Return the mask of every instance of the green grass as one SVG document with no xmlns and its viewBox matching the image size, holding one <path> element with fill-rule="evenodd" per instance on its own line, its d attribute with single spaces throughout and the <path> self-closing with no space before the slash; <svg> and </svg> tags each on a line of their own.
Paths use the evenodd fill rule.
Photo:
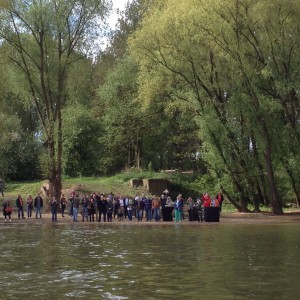
<svg viewBox="0 0 300 300">
<path fill-rule="evenodd" d="M 43 184 L 43 181 L 31 181 L 29 182 L 10 182 L 5 184 L 5 188 L 4 193 L 5 197 L 12 199 L 10 198 L 12 198 L 16 199 L 19 193 L 20 194 L 24 197 L 26 196 L 26 197 L 30 194 L 34 196 L 35 195 L 39 192 Z"/>
<path fill-rule="evenodd" d="M 89 194 L 93 192 L 103 192 L 107 194 L 111 192 L 115 194 L 119 193 L 123 195 L 130 195 L 134 196 L 137 193 L 147 192 L 143 187 L 134 188 L 129 185 L 129 180 L 124 179 L 120 176 L 115 176 L 113 177 L 108 177 L 90 178 L 84 177 L 80 178 L 64 179 L 63 182 L 63 188 L 65 189 L 78 191 L 80 193 L 85 193 Z"/>
<path fill-rule="evenodd" d="M 119 193 L 123 195 L 129 195 L 133 196 L 139 193 L 147 193 L 146 189 L 143 187 L 134 188 L 136 187 L 130 187 L 129 180 L 133 178 L 136 179 L 136 173 L 130 174 L 126 173 L 110 177 L 90 177 L 68 178 L 63 178 L 62 185 L 63 183 L 63 192 L 67 194 L 67 197 L 73 189 L 80 194 L 84 193 L 89 194 L 93 192 L 103 192 L 106 194 L 112 192 L 115 194 Z M 5 191 L 4 189 L 5 198 L 12 200 L 16 199 L 19 193 L 25 200 L 30 193 L 34 198 L 37 193 L 41 191 L 43 184 L 47 181 L 34 181 L 30 182 L 7 182 L 5 185 Z M 150 174 L 143 173 L 139 176 L 149 176 Z M 157 175 L 150 178 L 157 178 L 159 174 Z"/>
</svg>

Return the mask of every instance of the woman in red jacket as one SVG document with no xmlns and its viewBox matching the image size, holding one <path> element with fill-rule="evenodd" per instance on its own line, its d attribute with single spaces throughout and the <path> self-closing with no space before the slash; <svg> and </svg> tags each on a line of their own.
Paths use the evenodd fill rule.
<svg viewBox="0 0 300 300">
<path fill-rule="evenodd" d="M 208 193 L 205 193 L 203 196 L 203 205 L 204 209 L 206 207 L 210 207 L 211 205 L 211 199 Z"/>
</svg>

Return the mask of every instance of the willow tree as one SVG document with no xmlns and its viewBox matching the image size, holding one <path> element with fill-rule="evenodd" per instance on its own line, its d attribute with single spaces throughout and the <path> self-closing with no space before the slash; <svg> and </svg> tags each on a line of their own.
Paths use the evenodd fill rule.
<svg viewBox="0 0 300 300">
<path fill-rule="evenodd" d="M 156 8 L 147 16 L 131 42 L 131 47 L 140 64 L 140 94 L 143 99 L 152 99 L 162 90 L 168 90 L 174 98 L 185 102 L 197 111 L 201 134 L 206 145 L 202 152 L 211 170 L 223 184 L 230 188 L 229 197 L 235 194 L 231 200 L 240 210 L 246 210 L 251 197 L 257 209 L 259 208 L 257 198 L 262 198 L 266 203 L 270 202 L 274 214 L 282 213 L 281 195 L 278 193 L 280 165 L 280 161 L 292 160 L 285 168 L 292 180 L 297 173 L 293 157 L 294 147 L 299 143 L 299 101 L 297 97 L 299 71 L 297 67 L 299 48 L 299 1 L 288 1 L 288 5 L 282 5 L 281 1 L 250 1 L 232 0 L 224 2 L 216 0 L 212 1 L 191 0 L 183 1 L 172 0 L 161 3 L 157 1 Z M 293 147 L 291 152 L 281 143 L 288 141 Z M 299 191 L 299 183 L 295 180 L 295 190 Z M 289 137 L 282 138 L 285 132 L 289 133 Z"/>
<path fill-rule="evenodd" d="M 26 103 L 33 104 L 37 112 L 41 126 L 41 130 L 38 134 L 42 136 L 47 149 L 47 174 L 50 184 L 49 189 L 50 195 L 59 196 L 61 191 L 62 155 L 62 109 L 68 96 L 66 86 L 69 68 L 78 62 L 81 58 L 85 57 L 95 50 L 93 44 L 99 37 L 101 23 L 109 10 L 109 3 L 105 0 L 32 0 L 28 1 L 18 0 L 1 2 L 1 23 L 0 36 L 2 40 L 2 46 L 7 48 L 14 71 L 15 90 L 19 92 Z"/>
<path fill-rule="evenodd" d="M 226 63 L 218 58 L 219 50 L 213 46 L 213 36 L 208 32 L 200 28 L 199 24 L 207 18 L 206 12 L 199 3 L 192 1 L 177 3 L 170 1 L 161 5 L 144 21 L 142 28 L 136 34 L 131 44 L 135 54 L 139 58 L 140 66 L 140 98 L 152 100 L 164 91 L 174 99 L 174 104 L 182 102 L 197 112 L 201 138 L 204 142 L 200 153 L 204 154 L 212 175 L 214 172 L 219 179 L 224 190 L 235 206 L 240 210 L 247 211 L 247 202 L 256 186 L 253 180 L 251 163 L 254 159 L 249 159 L 249 143 L 242 133 L 244 126 L 238 121 L 234 112 L 239 111 L 240 107 L 239 103 L 230 99 L 234 81 L 233 77 L 230 73 L 231 69 Z M 230 181 L 230 189 L 225 187 L 224 181 Z M 241 205 L 238 204 L 238 199 L 241 199 Z"/>
</svg>

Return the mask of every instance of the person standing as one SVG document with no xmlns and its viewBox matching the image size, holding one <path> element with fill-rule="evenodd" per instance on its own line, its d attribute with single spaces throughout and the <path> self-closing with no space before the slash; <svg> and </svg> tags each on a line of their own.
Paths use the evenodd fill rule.
<svg viewBox="0 0 300 300">
<path fill-rule="evenodd" d="M 103 221 L 106 222 L 107 216 L 107 206 L 108 202 L 107 197 L 106 198 L 104 194 L 103 193 L 102 206 L 103 206 L 102 211 L 103 217 Z"/>
<path fill-rule="evenodd" d="M 95 202 L 94 204 L 95 198 L 94 200 L 93 193 L 90 197 L 88 209 L 89 219 L 90 222 L 94 222 L 95 208 Z"/>
<path fill-rule="evenodd" d="M 65 195 L 63 194 L 61 195 L 60 204 L 62 217 L 65 217 L 64 212 L 65 214 L 66 204 L 67 203 L 66 200 Z"/>
<path fill-rule="evenodd" d="M 183 205 L 182 196 L 180 193 L 177 197 L 176 201 L 174 202 L 175 216 L 175 222 L 181 222 L 182 220 Z"/>
<path fill-rule="evenodd" d="M 107 201 L 112 203 L 113 207 L 114 207 L 114 197 L 112 192 L 110 192 L 107 198 Z M 114 209 L 113 210 L 114 212 Z"/>
<path fill-rule="evenodd" d="M 149 196 L 145 198 L 145 208 L 146 220 L 147 222 L 151 222 L 152 216 L 152 201 L 149 197 Z"/>
<path fill-rule="evenodd" d="M 3 214 L 5 219 L 5 223 L 7 220 L 7 216 L 9 220 L 9 222 L 11 222 L 11 218 L 12 210 L 13 210 L 11 206 L 10 207 L 10 202 L 9 200 L 5 200 L 3 203 Z"/>
<path fill-rule="evenodd" d="M 114 213 L 114 219 L 115 219 L 117 215 L 118 217 L 119 205 L 119 201 L 118 197 L 114 197 L 113 199 Z"/>
<path fill-rule="evenodd" d="M 80 202 L 79 196 L 77 193 L 73 200 L 73 220 L 74 222 L 78 222 L 78 217 Z"/>
<path fill-rule="evenodd" d="M 58 208 L 59 204 L 55 197 L 56 196 L 53 196 L 50 204 L 52 216 L 52 222 L 57 222 L 57 216 Z"/>
<path fill-rule="evenodd" d="M 203 196 L 203 207 L 206 208 L 210 207 L 211 205 L 211 199 L 208 193 L 205 193 Z"/>
<path fill-rule="evenodd" d="M 127 209 L 128 217 L 129 221 L 132 221 L 132 213 L 134 204 L 134 200 L 133 199 L 130 195 L 128 199 Z"/>
<path fill-rule="evenodd" d="M 72 191 L 69 199 L 70 206 L 69 211 L 69 216 L 73 216 L 73 201 L 75 197 L 75 193 L 76 192 Z"/>
<path fill-rule="evenodd" d="M 167 198 L 163 193 L 160 198 L 161 204 L 162 209 L 165 207 Z"/>
<path fill-rule="evenodd" d="M 140 196 L 137 195 L 135 198 L 135 205 L 136 217 L 138 221 L 138 222 L 142 221 L 142 216 L 141 201 L 142 201 Z"/>
<path fill-rule="evenodd" d="M 161 208 L 161 212 L 163 220 L 165 220 L 165 207 L 167 198 L 164 193 L 163 193 L 160 198 Z"/>
<path fill-rule="evenodd" d="M 118 221 L 122 221 L 124 217 L 124 201 L 120 193 L 119 192 L 114 200 L 114 219 L 117 214 L 118 220 Z"/>
<path fill-rule="evenodd" d="M 107 216 L 107 222 L 112 222 L 113 206 L 113 200 L 112 200 L 109 198 L 108 198 L 106 206 Z"/>
<path fill-rule="evenodd" d="M 106 201 L 104 196 L 102 193 L 97 201 L 98 217 L 98 222 L 101 222 L 102 214 L 103 216 L 103 221 L 106 222 L 106 209 L 107 201 Z"/>
<path fill-rule="evenodd" d="M 197 200 L 195 204 L 193 205 L 194 211 L 194 220 L 200 222 L 200 221 L 203 222 L 203 214 L 202 203 L 200 198 L 197 198 Z"/>
<path fill-rule="evenodd" d="M 128 211 L 127 211 L 129 199 L 128 194 L 124 199 L 124 215 L 125 219 L 126 219 L 128 215 Z"/>
<path fill-rule="evenodd" d="M 123 197 L 119 194 L 118 195 L 118 201 L 119 205 L 118 214 L 118 219 L 119 221 L 123 221 L 124 219 L 124 201 Z"/>
<path fill-rule="evenodd" d="M 82 222 L 84 222 L 85 218 L 87 222 L 88 220 L 88 213 L 89 201 L 88 197 L 84 194 L 82 200 L 81 199 L 82 211 Z"/>
<path fill-rule="evenodd" d="M 152 200 L 152 204 L 153 214 L 156 222 L 160 221 L 160 209 L 161 203 L 160 205 L 160 200 L 159 198 L 155 196 Z"/>
<path fill-rule="evenodd" d="M 168 198 L 167 196 L 166 206 L 164 207 L 173 207 L 174 206 L 174 202 L 172 200 L 170 196 Z"/>
<path fill-rule="evenodd" d="M 220 190 L 219 192 L 216 196 L 217 201 L 218 200 L 219 206 L 219 210 L 221 213 L 222 208 L 222 204 L 224 200 L 224 197 L 222 193 L 221 192 Z"/>
<path fill-rule="evenodd" d="M 34 201 L 34 206 L 36 210 L 36 218 L 38 218 L 38 213 L 41 219 L 42 218 L 42 214 L 43 200 L 41 196 L 40 197 L 40 193 L 38 193 L 38 194 Z"/>
<path fill-rule="evenodd" d="M 194 217 L 194 205 L 193 200 L 190 196 L 187 201 L 188 206 L 188 210 L 189 220 L 191 222 L 195 220 Z"/>
<path fill-rule="evenodd" d="M 172 197 L 168 196 L 166 202 L 166 204 L 164 210 L 163 220 L 166 221 L 170 222 L 173 221 L 172 213 L 174 208 L 174 203 L 171 198 Z"/>
<path fill-rule="evenodd" d="M 18 209 L 18 218 L 21 219 L 19 218 L 25 219 L 24 215 L 23 206 L 23 201 L 21 195 L 19 194 L 17 199 L 16 201 L 16 205 Z"/>
<path fill-rule="evenodd" d="M 134 199 L 135 216 L 137 219 L 139 223 L 141 220 L 141 213 L 142 215 L 141 208 L 141 201 L 142 201 L 140 196 L 137 195 Z"/>
<path fill-rule="evenodd" d="M 30 218 L 31 218 L 32 214 L 33 206 L 33 199 L 31 195 L 30 193 L 27 199 L 27 217 Z"/>
<path fill-rule="evenodd" d="M 101 212 L 102 214 L 101 209 L 102 208 L 101 205 L 102 200 L 101 197 L 99 193 L 95 193 L 94 195 L 95 199 L 96 211 L 96 221 L 100 222 Z"/>
<path fill-rule="evenodd" d="M 146 199 L 147 199 L 145 195 L 143 193 L 140 199 L 140 221 L 142 221 L 144 216 L 145 204 Z"/>
</svg>

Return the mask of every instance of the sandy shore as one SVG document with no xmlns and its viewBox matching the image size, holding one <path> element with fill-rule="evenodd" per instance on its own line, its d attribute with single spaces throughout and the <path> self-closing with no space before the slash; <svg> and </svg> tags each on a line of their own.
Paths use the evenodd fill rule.
<svg viewBox="0 0 300 300">
<path fill-rule="evenodd" d="M 300 222 L 300 210 L 293 210 L 279 216 L 272 215 L 271 213 L 234 213 L 222 212 L 220 216 L 220 223 L 231 224 L 257 224 L 261 223 L 265 224 L 284 223 L 289 223 Z M 84 225 L 95 224 L 102 225 L 106 224 L 117 225 L 127 224 L 146 225 L 170 225 L 175 223 L 173 222 L 164 222 L 162 221 L 156 222 L 153 220 L 150 222 L 143 221 L 139 223 L 135 217 L 131 222 L 127 218 L 122 221 L 118 221 L 118 219 L 113 219 L 112 223 L 100 222 L 81 222 L 81 215 L 79 215 L 78 218 L 80 224 Z M 42 214 L 42 219 L 33 217 L 32 218 L 18 219 L 17 214 L 13 212 L 11 224 L 47 224 L 52 223 L 51 217 L 51 213 L 46 213 Z M 68 224 L 73 223 L 72 217 L 65 215 L 64 219 L 59 213 L 58 217 L 57 224 Z M 186 219 L 179 223 L 185 225 L 189 225 L 197 226 L 207 224 L 209 224 L 205 222 L 190 222 Z M 10 223 L 7 219 L 6 223 L 2 215 L 1 218 L 1 224 Z M 208 223 L 210 224 L 215 224 L 217 223 Z"/>
</svg>

